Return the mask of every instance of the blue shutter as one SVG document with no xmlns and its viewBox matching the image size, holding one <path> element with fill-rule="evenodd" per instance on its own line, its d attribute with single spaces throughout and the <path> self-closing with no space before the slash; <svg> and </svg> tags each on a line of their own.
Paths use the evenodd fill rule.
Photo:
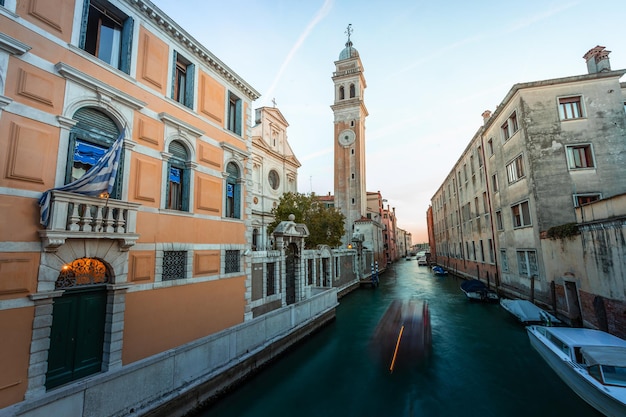
<svg viewBox="0 0 626 417">
<path fill-rule="evenodd" d="M 123 23 L 121 44 L 120 70 L 126 73 L 126 74 L 130 74 L 131 61 L 132 51 L 133 27 L 134 22 L 132 18 L 128 17 Z"/>
<path fill-rule="evenodd" d="M 83 9 L 81 25 L 79 41 L 79 48 L 84 50 L 85 46 L 87 30 L 88 22 L 88 18 L 90 6 L 90 0 L 85 0 L 83 5 Z"/>
<path fill-rule="evenodd" d="M 175 89 L 177 80 L 176 79 L 176 73 L 177 55 L 178 55 L 176 51 L 174 49 L 173 54 L 173 58 L 172 75 L 171 96 L 172 99 L 175 99 Z"/>
<path fill-rule="evenodd" d="M 242 105 L 243 101 L 239 98 L 236 102 L 235 126 L 235 133 L 239 135 L 242 135 Z"/>
<path fill-rule="evenodd" d="M 193 109 L 194 99 L 194 92 L 195 70 L 195 64 L 188 64 L 186 70 L 186 76 L 185 99 L 185 105 L 191 109 Z"/>
</svg>

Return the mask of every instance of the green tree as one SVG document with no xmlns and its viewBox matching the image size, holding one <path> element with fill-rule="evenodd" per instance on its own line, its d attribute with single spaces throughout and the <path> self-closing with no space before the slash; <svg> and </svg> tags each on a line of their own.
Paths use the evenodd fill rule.
<svg viewBox="0 0 626 417">
<path fill-rule="evenodd" d="M 341 246 L 341 238 L 344 233 L 344 222 L 345 218 L 343 214 L 334 208 L 327 208 L 318 198 L 314 193 L 307 195 L 299 193 L 288 192 L 282 195 L 277 206 L 272 209 L 272 213 L 275 217 L 275 221 L 268 226 L 268 232 L 271 234 L 281 221 L 286 221 L 291 213 L 295 216 L 294 223 L 304 223 L 309 229 L 310 235 L 305 241 L 305 246 L 307 249 L 314 248 L 321 244 L 323 244 L 333 247 Z"/>
</svg>

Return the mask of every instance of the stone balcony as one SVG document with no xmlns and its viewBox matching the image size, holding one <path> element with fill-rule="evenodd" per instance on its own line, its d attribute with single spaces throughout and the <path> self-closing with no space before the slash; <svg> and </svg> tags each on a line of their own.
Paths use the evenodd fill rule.
<svg viewBox="0 0 626 417">
<path fill-rule="evenodd" d="M 52 191 L 50 219 L 47 228 L 39 231 L 44 250 L 48 252 L 55 252 L 59 246 L 63 245 L 67 239 L 114 239 L 119 241 L 120 251 L 126 251 L 135 244 L 139 236 L 136 232 L 136 220 L 139 204 L 113 199 L 89 197 L 84 195 L 59 191 Z"/>
</svg>

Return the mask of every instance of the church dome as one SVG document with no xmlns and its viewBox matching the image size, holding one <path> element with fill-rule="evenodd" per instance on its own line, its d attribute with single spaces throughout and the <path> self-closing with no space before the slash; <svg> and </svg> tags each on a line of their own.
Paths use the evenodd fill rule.
<svg viewBox="0 0 626 417">
<path fill-rule="evenodd" d="M 343 60 L 348 59 L 354 57 L 358 57 L 359 55 L 358 51 L 352 46 L 354 44 L 350 41 L 346 42 L 345 47 L 341 52 L 339 56 L 339 60 Z"/>
</svg>

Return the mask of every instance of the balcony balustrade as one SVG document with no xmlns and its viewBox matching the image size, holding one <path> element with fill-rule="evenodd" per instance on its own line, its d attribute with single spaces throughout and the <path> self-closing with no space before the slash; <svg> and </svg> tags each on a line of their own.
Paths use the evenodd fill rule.
<svg viewBox="0 0 626 417">
<path fill-rule="evenodd" d="M 78 194 L 52 190 L 50 219 L 47 228 L 39 231 L 45 252 L 55 252 L 59 246 L 63 245 L 67 239 L 115 239 L 119 241 L 121 251 L 125 251 L 134 245 L 139 236 L 136 232 L 136 220 L 139 204 L 114 199 L 90 197 Z"/>
</svg>

